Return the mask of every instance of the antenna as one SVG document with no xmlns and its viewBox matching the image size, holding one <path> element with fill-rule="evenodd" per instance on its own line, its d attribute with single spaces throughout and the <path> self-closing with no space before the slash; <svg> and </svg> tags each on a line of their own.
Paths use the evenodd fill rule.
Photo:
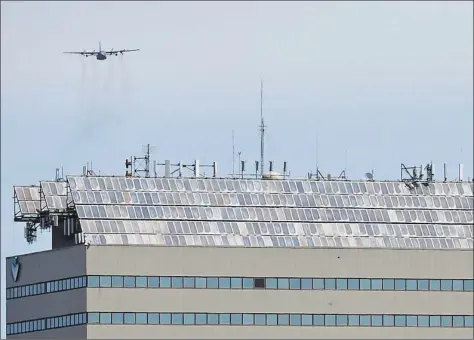
<svg viewBox="0 0 474 340">
<path fill-rule="evenodd" d="M 234 130 L 232 130 L 232 178 L 236 177 L 235 176 L 235 143 L 234 134 Z"/>
<path fill-rule="evenodd" d="M 260 130 L 261 134 L 261 142 L 260 149 L 261 147 L 260 164 L 260 176 L 263 177 L 264 169 L 264 140 L 265 128 L 263 114 L 263 78 L 261 81 L 261 101 L 260 106 L 261 120 Z"/>
<path fill-rule="evenodd" d="M 143 172 L 144 173 L 146 178 L 150 177 L 150 160 L 151 150 L 152 148 L 150 144 L 145 145 L 145 155 L 142 157 L 133 157 L 133 162 L 134 168 L 133 175 L 135 176 L 139 176 L 139 173 Z"/>
</svg>

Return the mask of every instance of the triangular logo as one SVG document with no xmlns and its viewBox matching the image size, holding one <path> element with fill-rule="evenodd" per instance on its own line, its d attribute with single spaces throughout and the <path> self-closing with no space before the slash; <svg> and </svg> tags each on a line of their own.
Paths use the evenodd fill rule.
<svg viewBox="0 0 474 340">
<path fill-rule="evenodd" d="M 14 258 L 16 259 L 11 263 L 11 271 L 12 277 L 15 282 L 18 280 L 18 276 L 20 267 L 20 263 L 18 262 L 18 258 Z"/>
</svg>

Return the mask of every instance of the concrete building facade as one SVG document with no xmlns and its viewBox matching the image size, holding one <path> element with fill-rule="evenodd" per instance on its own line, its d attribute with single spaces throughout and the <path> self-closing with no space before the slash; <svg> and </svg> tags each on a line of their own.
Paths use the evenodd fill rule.
<svg viewBox="0 0 474 340">
<path fill-rule="evenodd" d="M 318 338 L 471 339 L 473 334 L 473 271 L 472 230 L 472 183 L 453 184 L 457 191 L 445 191 L 442 184 L 411 192 L 400 182 L 391 182 L 391 191 L 375 190 L 375 184 L 345 181 L 344 186 L 352 188 L 350 194 L 338 183 L 322 182 L 323 193 L 317 191 L 320 183 L 293 182 L 294 186 L 273 184 L 257 190 L 257 183 L 251 183 L 257 194 L 248 194 L 247 183 L 233 184 L 231 180 L 210 179 L 179 184 L 170 179 L 159 189 L 155 179 L 115 178 L 115 183 L 108 178 L 71 177 L 67 182 L 40 184 L 40 203 L 27 198 L 25 186 L 15 192 L 21 211 L 16 214 L 16 220 L 29 223 L 27 235 L 32 235 L 33 220 L 39 228 L 52 228 L 53 250 L 7 258 L 7 338 L 29 338 L 152 339 L 235 338 L 267 339 L 274 338 L 313 339 Z M 30 206 L 46 212 L 37 216 L 27 214 Z"/>
</svg>

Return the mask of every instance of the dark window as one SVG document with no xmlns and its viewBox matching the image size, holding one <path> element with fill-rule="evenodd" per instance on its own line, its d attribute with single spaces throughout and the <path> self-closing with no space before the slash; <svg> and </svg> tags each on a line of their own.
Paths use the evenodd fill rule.
<svg viewBox="0 0 474 340">
<path fill-rule="evenodd" d="M 254 288 L 265 288 L 265 279 L 261 278 L 255 278 L 254 281 Z"/>
</svg>

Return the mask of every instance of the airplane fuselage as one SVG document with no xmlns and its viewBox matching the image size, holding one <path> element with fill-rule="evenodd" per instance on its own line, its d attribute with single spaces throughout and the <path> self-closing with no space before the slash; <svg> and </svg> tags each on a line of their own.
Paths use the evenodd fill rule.
<svg viewBox="0 0 474 340">
<path fill-rule="evenodd" d="M 106 55 L 101 53 L 102 52 L 99 52 L 96 57 L 98 61 L 99 60 L 105 60 L 107 59 Z"/>
</svg>

